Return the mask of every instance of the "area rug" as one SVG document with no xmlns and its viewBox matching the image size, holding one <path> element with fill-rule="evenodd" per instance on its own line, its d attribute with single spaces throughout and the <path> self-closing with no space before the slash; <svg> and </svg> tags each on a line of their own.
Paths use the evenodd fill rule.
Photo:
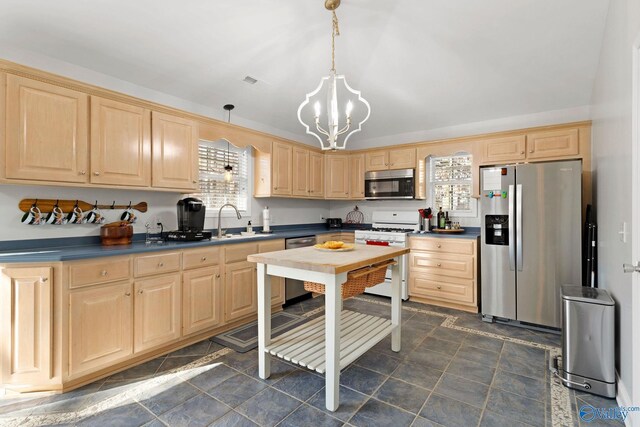
<svg viewBox="0 0 640 427">
<path fill-rule="evenodd" d="M 247 352 L 257 347 L 257 338 L 258 330 L 257 321 L 255 321 L 211 338 L 212 341 L 230 348 L 238 352 L 243 353 Z M 272 315 L 271 323 L 272 329 L 272 336 L 277 336 L 307 321 L 307 317 L 297 315 L 284 312 L 279 312 Z"/>
</svg>

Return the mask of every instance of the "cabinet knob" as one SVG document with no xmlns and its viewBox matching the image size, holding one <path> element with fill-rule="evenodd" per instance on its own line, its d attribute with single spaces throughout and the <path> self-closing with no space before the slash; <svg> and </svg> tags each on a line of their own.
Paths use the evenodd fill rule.
<svg viewBox="0 0 640 427">
<path fill-rule="evenodd" d="M 99 176 L 100 174 L 101 173 L 97 171 L 95 172 L 94 173 L 95 176 Z"/>
<path fill-rule="evenodd" d="M 86 175 L 86 171 L 79 171 L 79 175 Z"/>
<path fill-rule="evenodd" d="M 534 150 L 532 149 L 528 152 L 530 153 L 534 153 Z"/>
<path fill-rule="evenodd" d="M 274 190 L 278 190 L 278 189 L 277 185 L 275 188 L 274 186 Z"/>
<path fill-rule="evenodd" d="M 442 286 L 437 286 L 437 289 L 440 290 L 442 289 Z"/>
<path fill-rule="evenodd" d="M 437 267 L 441 267 L 441 263 L 439 263 L 438 262 Z"/>
<path fill-rule="evenodd" d="M 441 244 L 437 244 L 437 248 L 441 248 Z"/>
<path fill-rule="evenodd" d="M 158 267 L 163 267 L 164 265 L 164 263 L 163 262 L 159 262 L 158 265 Z"/>
<path fill-rule="evenodd" d="M 221 277 L 220 274 L 216 274 L 215 277 L 215 278 L 219 279 Z"/>
<path fill-rule="evenodd" d="M 108 273 L 107 270 L 102 270 L 100 273 L 100 275 L 104 277 L 105 275 L 106 277 Z"/>
<path fill-rule="evenodd" d="M 525 154 L 525 151 L 521 151 L 520 154 L 523 154 L 521 155 Z"/>
<path fill-rule="evenodd" d="M 41 277 L 40 280 L 40 282 L 44 283 L 48 281 L 48 278 L 46 277 Z"/>
<path fill-rule="evenodd" d="M 143 290 L 141 290 L 143 289 L 139 290 L 138 294 L 139 292 L 139 294 L 143 294 Z"/>
<path fill-rule="evenodd" d="M 197 180 L 192 180 L 192 183 L 195 184 L 197 183 Z"/>
<path fill-rule="evenodd" d="M 201 262 L 202 260 L 203 262 L 207 260 L 207 258 L 208 257 L 204 256 L 201 258 Z"/>
<path fill-rule="evenodd" d="M 131 294 L 130 292 L 126 292 L 125 295 L 126 296 L 128 297 L 132 295 Z"/>
</svg>

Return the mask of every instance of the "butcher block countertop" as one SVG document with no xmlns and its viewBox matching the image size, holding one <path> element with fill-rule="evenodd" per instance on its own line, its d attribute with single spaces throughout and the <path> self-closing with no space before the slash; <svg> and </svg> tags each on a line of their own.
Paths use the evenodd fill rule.
<svg viewBox="0 0 640 427">
<path fill-rule="evenodd" d="M 313 247 L 308 247 L 249 255 L 246 259 L 251 262 L 287 267 L 332 274 L 338 274 L 350 271 L 409 253 L 411 249 L 398 247 L 366 245 L 355 245 L 355 250 L 332 252 L 319 250 Z"/>
</svg>

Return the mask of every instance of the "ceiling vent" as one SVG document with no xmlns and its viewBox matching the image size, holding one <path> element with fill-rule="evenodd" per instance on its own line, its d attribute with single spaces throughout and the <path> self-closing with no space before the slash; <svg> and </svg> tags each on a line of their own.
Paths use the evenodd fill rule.
<svg viewBox="0 0 640 427">
<path fill-rule="evenodd" d="M 243 80 L 245 82 L 253 85 L 253 84 L 257 83 L 258 80 L 250 76 L 246 76 Z"/>
</svg>

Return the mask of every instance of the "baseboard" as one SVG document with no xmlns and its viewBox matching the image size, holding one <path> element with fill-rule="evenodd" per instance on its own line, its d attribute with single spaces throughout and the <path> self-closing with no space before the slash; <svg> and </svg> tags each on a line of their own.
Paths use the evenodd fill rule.
<svg viewBox="0 0 640 427">
<path fill-rule="evenodd" d="M 628 407 L 633 406 L 630 396 L 627 390 L 618 373 L 616 371 L 617 383 L 617 391 L 616 400 L 619 407 Z M 628 417 L 624 420 L 625 426 L 629 427 L 633 427 L 631 417 L 636 416 L 640 416 L 640 413 L 630 413 Z M 640 426 L 640 418 L 637 421 L 637 426 Z"/>
</svg>

